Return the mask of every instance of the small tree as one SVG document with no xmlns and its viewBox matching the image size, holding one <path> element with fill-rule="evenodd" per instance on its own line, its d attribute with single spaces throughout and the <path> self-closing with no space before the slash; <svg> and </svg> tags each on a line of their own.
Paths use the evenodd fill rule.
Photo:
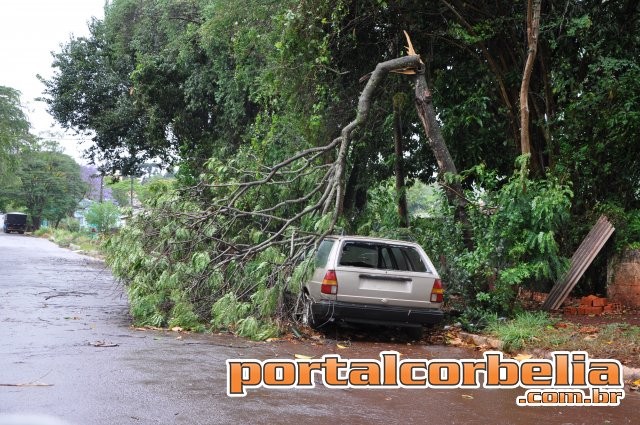
<svg viewBox="0 0 640 425">
<path fill-rule="evenodd" d="M 86 220 L 90 225 L 95 226 L 99 233 L 103 233 L 113 228 L 117 224 L 120 214 L 119 208 L 113 203 L 109 201 L 93 203 L 89 208 L 85 217 Z"/>
</svg>

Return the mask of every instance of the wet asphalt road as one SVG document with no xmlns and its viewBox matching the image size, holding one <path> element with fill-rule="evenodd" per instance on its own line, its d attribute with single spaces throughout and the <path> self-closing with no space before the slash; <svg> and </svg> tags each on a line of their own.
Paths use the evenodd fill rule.
<svg viewBox="0 0 640 425">
<path fill-rule="evenodd" d="M 0 415 L 10 413 L 35 413 L 51 415 L 74 424 L 222 424 L 245 423 L 285 424 L 309 423 L 320 424 L 422 423 L 439 424 L 615 424 L 637 423 L 640 395 L 628 392 L 620 407 L 559 408 L 555 407 L 522 408 L 515 405 L 515 398 L 522 390 L 331 390 L 323 387 L 301 390 L 251 390 L 246 398 L 237 399 L 226 397 L 226 358 L 293 358 L 296 353 L 317 356 L 338 351 L 345 358 L 376 358 L 381 350 L 397 350 L 409 358 L 466 358 L 478 355 L 460 348 L 386 343 L 355 343 L 347 350 L 336 350 L 335 341 L 293 343 L 289 342 L 258 343 L 225 335 L 180 335 L 174 332 L 136 330 L 131 327 L 123 288 L 115 282 L 102 263 L 57 247 L 49 241 L 32 237 L 0 234 Z M 50 386 L 32 386 L 42 382 Z M 5 386 L 24 383 L 28 386 Z"/>
</svg>

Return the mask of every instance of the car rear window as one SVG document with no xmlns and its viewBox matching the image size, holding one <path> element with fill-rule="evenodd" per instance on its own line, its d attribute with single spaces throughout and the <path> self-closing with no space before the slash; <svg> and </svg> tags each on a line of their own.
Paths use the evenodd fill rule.
<svg viewBox="0 0 640 425">
<path fill-rule="evenodd" d="M 326 239 L 321 242 L 318 248 L 315 258 L 315 266 L 318 268 L 322 268 L 326 267 L 327 261 L 335 241 L 330 239 Z"/>
<path fill-rule="evenodd" d="M 404 271 L 427 272 L 427 268 L 421 257 L 420 253 L 414 248 L 409 246 L 398 246 L 381 243 L 354 241 L 347 241 L 343 246 L 339 262 L 339 265 L 344 266 Z"/>
</svg>

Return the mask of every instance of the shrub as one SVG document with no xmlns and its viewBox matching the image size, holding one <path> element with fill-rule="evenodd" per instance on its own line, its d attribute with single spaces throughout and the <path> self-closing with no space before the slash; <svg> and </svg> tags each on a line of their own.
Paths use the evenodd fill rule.
<svg viewBox="0 0 640 425">
<path fill-rule="evenodd" d="M 115 227 L 118 222 L 120 215 L 120 210 L 116 205 L 108 201 L 103 202 L 93 203 L 89 208 L 86 214 L 85 218 L 88 223 L 96 228 L 99 233 L 104 233 Z"/>
<path fill-rule="evenodd" d="M 72 217 L 65 217 L 60 223 L 58 227 L 58 228 L 70 231 L 71 232 L 79 232 L 80 230 L 80 222 L 76 219 Z"/>
</svg>

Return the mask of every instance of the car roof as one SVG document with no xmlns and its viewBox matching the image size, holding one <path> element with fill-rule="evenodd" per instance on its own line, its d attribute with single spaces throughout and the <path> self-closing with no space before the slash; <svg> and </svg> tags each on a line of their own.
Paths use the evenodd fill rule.
<svg viewBox="0 0 640 425">
<path fill-rule="evenodd" d="M 379 242 L 392 244 L 419 245 L 416 242 L 393 239 L 382 238 L 351 235 L 330 235 L 323 238 L 325 239 L 346 240 L 350 241 L 373 242 Z"/>
</svg>

